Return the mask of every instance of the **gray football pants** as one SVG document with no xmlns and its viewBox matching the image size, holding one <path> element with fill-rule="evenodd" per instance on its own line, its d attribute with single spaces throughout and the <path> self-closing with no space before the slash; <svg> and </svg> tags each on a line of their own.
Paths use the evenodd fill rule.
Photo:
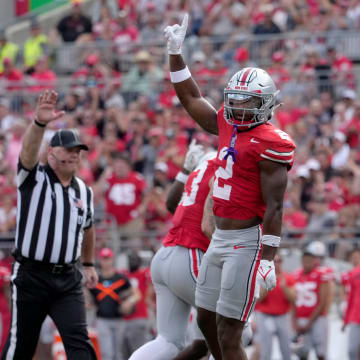
<svg viewBox="0 0 360 360">
<path fill-rule="evenodd" d="M 260 346 L 260 360 L 271 360 L 272 356 L 273 336 L 277 336 L 279 340 L 280 349 L 283 360 L 291 360 L 290 343 L 291 328 L 290 323 L 290 316 L 288 313 L 283 315 L 275 316 L 269 315 L 256 311 L 256 320 L 258 335 L 258 342 Z"/>
<path fill-rule="evenodd" d="M 152 261 L 151 268 L 151 275 L 156 294 L 157 310 L 157 328 L 158 334 L 163 336 L 166 340 L 174 344 L 180 349 L 184 348 L 186 331 L 189 323 L 189 318 L 191 307 L 195 305 L 195 296 L 196 278 L 203 254 L 201 250 L 189 249 L 179 246 L 173 247 L 163 247 L 157 252 Z M 197 338 L 204 338 L 197 325 L 195 320 L 194 325 L 196 329 Z"/>
<path fill-rule="evenodd" d="M 349 327 L 348 348 L 348 352 L 349 360 L 359 360 L 360 358 L 360 324 L 352 323 L 350 323 Z"/>
</svg>

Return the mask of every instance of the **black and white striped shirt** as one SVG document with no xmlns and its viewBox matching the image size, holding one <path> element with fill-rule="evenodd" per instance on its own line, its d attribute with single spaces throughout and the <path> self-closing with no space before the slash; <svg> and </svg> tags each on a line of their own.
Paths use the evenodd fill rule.
<svg viewBox="0 0 360 360">
<path fill-rule="evenodd" d="M 24 168 L 19 161 L 17 177 L 18 196 L 16 237 L 15 241 L 16 251 L 26 258 L 51 263 L 61 264 L 75 262 L 80 256 L 83 237 L 83 231 L 91 226 L 93 221 L 93 192 L 80 178 L 73 177 L 68 187 L 63 187 L 59 179 L 49 165 L 37 165 L 30 171 Z"/>
</svg>

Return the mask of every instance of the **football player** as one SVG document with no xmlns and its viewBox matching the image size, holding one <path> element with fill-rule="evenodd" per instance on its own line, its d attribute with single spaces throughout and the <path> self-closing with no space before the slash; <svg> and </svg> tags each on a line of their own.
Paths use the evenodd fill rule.
<svg viewBox="0 0 360 360">
<path fill-rule="evenodd" d="M 289 136 L 269 123 L 276 106 L 277 89 L 272 79 L 264 70 L 257 68 L 245 68 L 233 75 L 224 91 L 224 105 L 217 111 L 202 95 L 182 57 L 181 50 L 188 23 L 187 13 L 181 23 L 166 27 L 165 32 L 170 63 L 170 77 L 180 101 L 188 113 L 204 130 L 219 136 L 217 160 L 219 165 L 216 171 L 213 189 L 213 210 L 215 217 L 216 229 L 212 237 L 211 243 L 200 267 L 195 296 L 198 310 L 197 320 L 214 358 L 226 360 L 233 359 L 246 359 L 246 355 L 240 341 L 245 324 L 255 304 L 255 289 L 257 274 L 260 284 L 268 290 L 275 288 L 276 278 L 273 259 L 280 244 L 283 199 L 287 183 L 287 171 L 292 167 L 295 145 Z M 263 235 L 260 227 L 261 223 L 263 227 Z"/>
<path fill-rule="evenodd" d="M 293 326 L 297 335 L 302 337 L 302 346 L 298 349 L 297 354 L 301 360 L 306 359 L 311 347 L 314 347 L 318 360 L 325 360 L 327 352 L 328 326 L 327 312 L 328 308 L 328 298 L 331 292 L 331 282 L 334 276 L 325 267 L 319 266 L 318 258 L 320 254 L 318 245 L 313 247 L 311 243 L 304 249 L 302 260 L 302 268 L 296 271 L 293 275 L 297 297 L 295 305 L 292 314 L 292 320 Z"/>
<path fill-rule="evenodd" d="M 154 256 L 151 265 L 151 276 L 156 294 L 157 337 L 136 350 L 131 356 L 129 360 L 167 360 L 175 358 L 184 347 L 191 306 L 195 306 L 195 286 L 200 264 L 204 253 L 208 249 L 209 239 L 202 233 L 201 226 L 204 204 L 209 192 L 209 181 L 213 177 L 216 165 L 213 159 L 217 156 L 215 151 L 204 154 L 202 147 L 192 142 L 186 156 L 182 171 L 178 173 L 168 195 L 167 206 L 170 212 L 175 213 L 172 221 L 173 225 L 163 240 L 163 245 Z M 191 349 L 188 349 L 191 354 L 191 359 L 196 359 L 206 355 L 207 351 L 206 343 L 202 341 L 195 341 Z M 196 338 L 203 341 L 203 336 L 194 321 Z"/>
</svg>

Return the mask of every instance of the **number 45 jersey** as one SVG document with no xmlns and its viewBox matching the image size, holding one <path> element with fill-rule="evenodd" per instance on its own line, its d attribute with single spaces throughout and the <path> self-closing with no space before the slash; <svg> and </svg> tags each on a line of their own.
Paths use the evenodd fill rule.
<svg viewBox="0 0 360 360">
<path fill-rule="evenodd" d="M 249 219 L 257 216 L 263 219 L 266 208 L 266 205 L 262 197 L 260 182 L 260 173 L 259 162 L 268 160 L 283 164 L 290 170 L 293 164 L 295 144 L 288 134 L 278 129 L 269 123 L 262 124 L 247 131 L 237 132 L 235 138 L 233 133 L 234 128 L 225 121 L 224 116 L 224 108 L 221 108 L 218 112 L 219 145 L 218 156 L 218 163 L 219 167 L 215 173 L 215 178 L 213 192 L 214 210 L 214 214 L 219 217 L 236 219 Z M 226 157 L 231 143 L 235 149 L 235 159 L 230 155 Z"/>
<path fill-rule="evenodd" d="M 318 305 L 319 301 L 319 291 L 321 283 L 326 283 L 330 282 L 333 278 L 333 273 L 327 267 L 319 266 L 310 272 L 306 274 L 302 268 L 293 273 L 293 279 L 294 279 L 297 296 L 295 307 L 295 313 L 297 318 L 309 318 L 315 309 Z M 326 315 L 326 311 L 320 315 Z"/>
</svg>

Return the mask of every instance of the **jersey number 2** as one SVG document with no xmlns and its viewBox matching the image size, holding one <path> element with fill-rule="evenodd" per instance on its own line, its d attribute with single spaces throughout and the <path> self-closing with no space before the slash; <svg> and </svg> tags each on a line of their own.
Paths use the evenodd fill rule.
<svg viewBox="0 0 360 360">
<path fill-rule="evenodd" d="M 219 179 L 223 179 L 225 180 L 230 179 L 233 175 L 233 168 L 234 162 L 232 157 L 230 156 L 229 155 L 226 161 L 226 168 L 220 167 L 219 167 L 215 173 L 215 178 L 213 190 L 213 196 L 219 198 L 226 200 L 230 200 L 231 188 L 233 188 L 229 185 L 220 186 L 218 181 Z M 227 152 L 226 153 L 227 148 L 225 147 L 223 148 L 222 148 L 219 154 L 219 161 L 223 160 Z"/>
</svg>

